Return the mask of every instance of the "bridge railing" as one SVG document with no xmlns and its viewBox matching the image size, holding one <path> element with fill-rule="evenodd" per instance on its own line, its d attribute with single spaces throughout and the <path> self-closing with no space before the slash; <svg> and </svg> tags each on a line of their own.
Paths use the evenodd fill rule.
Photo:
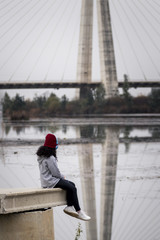
<svg viewBox="0 0 160 240">
<path fill-rule="evenodd" d="M 86 86 L 90 86 L 91 88 L 95 88 L 99 86 L 102 83 L 99 81 L 93 81 L 89 83 L 84 83 L 76 82 L 70 81 L 72 82 L 62 82 L 56 81 L 58 82 L 53 81 L 47 82 L 38 81 L 28 82 L 19 82 L 21 81 L 10 82 L 0 81 L 0 89 L 29 89 L 48 88 L 53 88 L 57 89 L 62 88 L 82 88 Z M 141 79 L 137 80 L 131 80 L 127 83 L 129 83 L 129 87 L 137 88 L 142 87 L 160 87 L 160 80 L 144 80 Z M 124 81 L 118 81 L 118 86 L 119 88 L 123 87 L 124 83 Z"/>
</svg>

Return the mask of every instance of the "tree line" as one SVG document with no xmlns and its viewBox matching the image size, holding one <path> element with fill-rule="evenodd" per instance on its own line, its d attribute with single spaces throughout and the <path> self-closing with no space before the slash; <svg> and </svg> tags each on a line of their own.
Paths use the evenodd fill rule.
<svg viewBox="0 0 160 240">
<path fill-rule="evenodd" d="M 126 81 L 123 88 L 123 93 L 114 97 L 107 99 L 105 97 L 105 91 L 103 85 L 101 85 L 94 90 L 89 88 L 85 89 L 86 93 L 84 97 L 78 100 L 69 100 L 65 95 L 60 98 L 53 93 L 51 93 L 49 97 L 43 96 L 35 96 L 33 100 L 26 99 L 18 94 L 12 98 L 6 93 L 3 99 L 3 111 L 4 117 L 14 120 L 34 118 L 42 118 L 68 116 L 74 116 L 81 115 L 94 114 L 121 113 L 160 113 L 160 89 L 152 89 L 150 94 L 147 96 L 143 96 L 143 95 L 135 97 L 131 96 L 129 92 L 129 88 L 127 80 Z"/>
</svg>

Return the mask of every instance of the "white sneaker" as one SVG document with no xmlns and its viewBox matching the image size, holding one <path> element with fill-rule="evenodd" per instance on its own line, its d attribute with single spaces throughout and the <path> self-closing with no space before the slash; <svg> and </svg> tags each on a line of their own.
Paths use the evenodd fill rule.
<svg viewBox="0 0 160 240">
<path fill-rule="evenodd" d="M 73 206 L 68 206 L 64 208 L 66 209 L 62 210 L 67 214 L 71 216 L 76 217 L 78 216 L 78 214 L 75 210 Z"/>
<path fill-rule="evenodd" d="M 84 213 L 81 209 L 78 214 L 77 218 L 85 221 L 88 221 L 92 218 L 90 217 L 85 214 L 85 211 Z"/>
</svg>

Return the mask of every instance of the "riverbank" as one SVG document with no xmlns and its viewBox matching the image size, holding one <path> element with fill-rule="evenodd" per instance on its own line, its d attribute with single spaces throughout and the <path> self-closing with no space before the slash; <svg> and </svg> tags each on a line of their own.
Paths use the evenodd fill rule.
<svg viewBox="0 0 160 240">
<path fill-rule="evenodd" d="M 125 93 L 111 98 L 105 98 L 105 91 L 102 86 L 101 88 L 94 91 L 89 90 L 85 98 L 81 98 L 76 100 L 69 101 L 64 95 L 60 100 L 54 93 L 47 97 L 35 97 L 32 101 L 26 100 L 22 97 L 17 94 L 15 98 L 11 99 L 6 93 L 3 100 L 3 112 L 4 116 L 9 118 L 12 120 L 27 120 L 35 118 L 51 118 L 55 117 L 59 118 L 66 117 L 78 117 L 84 116 L 88 117 L 92 116 L 93 117 L 97 115 L 105 116 L 112 114 L 112 115 L 131 114 L 160 114 L 160 89 L 152 90 L 150 95 L 146 96 L 142 96 L 132 97 L 129 93 Z"/>
<path fill-rule="evenodd" d="M 27 125 L 28 123 L 32 125 L 36 124 L 36 125 L 40 123 L 44 127 L 46 123 L 53 127 L 54 124 L 59 125 L 96 125 L 94 124 L 103 125 L 116 125 L 135 126 L 160 125 L 160 114 L 97 114 L 91 114 L 89 115 L 76 115 L 71 117 L 69 116 L 51 118 L 47 118 L 43 119 L 39 118 L 35 118 L 28 120 L 18 120 L 14 121 L 6 118 L 2 121 L 6 124 L 19 125 L 23 124 Z"/>
</svg>

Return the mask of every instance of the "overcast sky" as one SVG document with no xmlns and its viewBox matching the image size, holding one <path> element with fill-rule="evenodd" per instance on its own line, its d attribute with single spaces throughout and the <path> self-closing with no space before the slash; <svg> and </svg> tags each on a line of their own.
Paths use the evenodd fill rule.
<svg viewBox="0 0 160 240">
<path fill-rule="evenodd" d="M 61 81 L 76 80 L 76 75 L 77 61 L 80 18 L 81 0 L 20 0 L 0 0 L 0 81 L 45 81 L 50 80 Z M 110 5 L 115 52 L 118 80 L 123 79 L 123 74 L 128 74 L 131 79 L 160 79 L 159 63 L 160 59 L 160 0 L 110 0 Z M 100 73 L 98 44 L 96 0 L 94 0 L 93 49 L 93 64 L 92 69 L 93 77 L 93 81 L 100 80 Z M 39 92 L 43 92 L 47 90 L 39 90 Z"/>
</svg>

